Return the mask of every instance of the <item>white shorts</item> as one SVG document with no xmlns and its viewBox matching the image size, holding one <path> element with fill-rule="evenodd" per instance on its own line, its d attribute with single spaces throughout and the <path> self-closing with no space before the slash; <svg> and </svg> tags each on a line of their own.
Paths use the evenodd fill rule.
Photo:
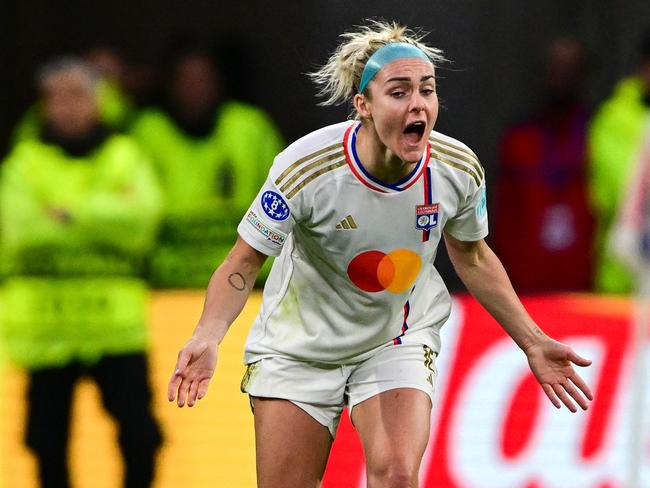
<svg viewBox="0 0 650 488">
<path fill-rule="evenodd" d="M 354 406 L 380 393 L 397 388 L 415 388 L 428 394 L 433 402 L 437 372 L 435 365 L 436 353 L 426 345 L 412 344 L 389 345 L 372 357 L 360 363 L 347 365 L 335 365 L 300 361 L 283 357 L 269 357 L 248 365 L 247 370 L 242 380 L 241 390 L 253 397 L 276 398 L 289 400 L 327 428 L 334 438 L 343 408 L 347 406 L 351 414 Z"/>
</svg>

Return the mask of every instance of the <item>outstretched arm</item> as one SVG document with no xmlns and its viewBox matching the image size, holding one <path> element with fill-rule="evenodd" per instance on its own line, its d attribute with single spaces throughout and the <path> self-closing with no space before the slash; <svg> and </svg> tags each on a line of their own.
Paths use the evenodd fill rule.
<svg viewBox="0 0 650 488">
<path fill-rule="evenodd" d="M 469 291 L 497 321 L 525 353 L 533 373 L 551 402 L 559 409 L 562 403 L 573 412 L 577 410 L 571 398 L 585 411 L 588 407 L 588 400 L 592 400 L 592 394 L 585 382 L 575 371 L 572 364 L 584 367 L 590 365 L 591 361 L 581 357 L 571 348 L 546 336 L 528 314 L 518 298 L 502 265 L 497 257 L 483 240 L 472 242 L 459 241 L 445 232 L 445 241 L 448 253 L 456 271 Z"/>
<path fill-rule="evenodd" d="M 267 256 L 257 251 L 239 237 L 237 242 L 225 260 L 213 274 L 208 286 L 203 311 L 192 337 L 179 353 L 177 363 L 168 386 L 168 401 L 176 400 L 180 408 L 187 402 L 188 406 L 193 406 L 196 400 L 204 397 L 216 366 L 218 347 L 230 326 L 242 310 L 254 285 L 257 275 Z"/>
</svg>

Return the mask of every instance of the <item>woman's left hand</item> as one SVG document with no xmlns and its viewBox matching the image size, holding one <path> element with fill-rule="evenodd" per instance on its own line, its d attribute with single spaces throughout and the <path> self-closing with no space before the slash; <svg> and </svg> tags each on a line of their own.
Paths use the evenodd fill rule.
<svg viewBox="0 0 650 488">
<path fill-rule="evenodd" d="M 574 369 L 573 364 L 583 367 L 589 366 L 592 361 L 578 355 L 571 347 L 549 338 L 539 343 L 529 347 L 526 351 L 527 358 L 531 369 L 535 377 L 542 387 L 546 395 L 556 408 L 561 408 L 562 403 L 572 412 L 576 413 L 577 409 L 572 399 L 585 411 L 588 407 L 588 402 L 593 399 L 592 393 L 587 385 Z"/>
</svg>

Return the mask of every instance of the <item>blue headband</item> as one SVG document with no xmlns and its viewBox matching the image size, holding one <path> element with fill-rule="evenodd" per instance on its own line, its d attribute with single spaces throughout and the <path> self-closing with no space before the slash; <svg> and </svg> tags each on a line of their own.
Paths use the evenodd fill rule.
<svg viewBox="0 0 650 488">
<path fill-rule="evenodd" d="M 405 43 L 389 43 L 380 48 L 371 56 L 366 64 L 362 73 L 359 89 L 359 93 L 363 93 L 367 85 L 381 68 L 385 65 L 395 60 L 403 58 L 418 58 L 431 62 L 430 58 L 421 50 L 417 47 L 411 44 Z"/>
</svg>

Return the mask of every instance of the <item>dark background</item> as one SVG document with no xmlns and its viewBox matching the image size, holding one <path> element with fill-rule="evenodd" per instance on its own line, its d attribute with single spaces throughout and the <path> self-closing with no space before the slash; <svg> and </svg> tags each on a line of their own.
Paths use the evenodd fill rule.
<svg viewBox="0 0 650 488">
<path fill-rule="evenodd" d="M 468 144 L 479 155 L 488 173 L 488 188 L 494 175 L 499 139 L 504 127 L 534 107 L 539 94 L 540 50 L 547 40 L 561 34 L 572 34 L 586 43 L 592 63 L 586 98 L 594 105 L 607 96 L 618 79 L 634 70 L 639 39 L 650 24 L 650 0 L 415 0 L 243 1 L 172 1 L 168 0 L 102 1 L 3 0 L 0 9 L 0 152 L 4 156 L 11 128 L 34 99 L 33 76 L 37 66 L 52 56 L 76 50 L 98 42 L 112 43 L 136 61 L 155 62 L 172 38 L 190 33 L 229 44 L 238 68 L 227 74 L 235 78 L 242 97 L 265 108 L 275 119 L 288 142 L 318 127 L 346 118 L 348 107 L 322 108 L 315 106 L 314 88 L 304 74 L 323 62 L 338 43 L 337 35 L 370 17 L 394 20 L 429 31 L 428 43 L 443 49 L 452 63 L 439 70 L 439 92 L 443 106 L 436 128 Z"/>
</svg>

